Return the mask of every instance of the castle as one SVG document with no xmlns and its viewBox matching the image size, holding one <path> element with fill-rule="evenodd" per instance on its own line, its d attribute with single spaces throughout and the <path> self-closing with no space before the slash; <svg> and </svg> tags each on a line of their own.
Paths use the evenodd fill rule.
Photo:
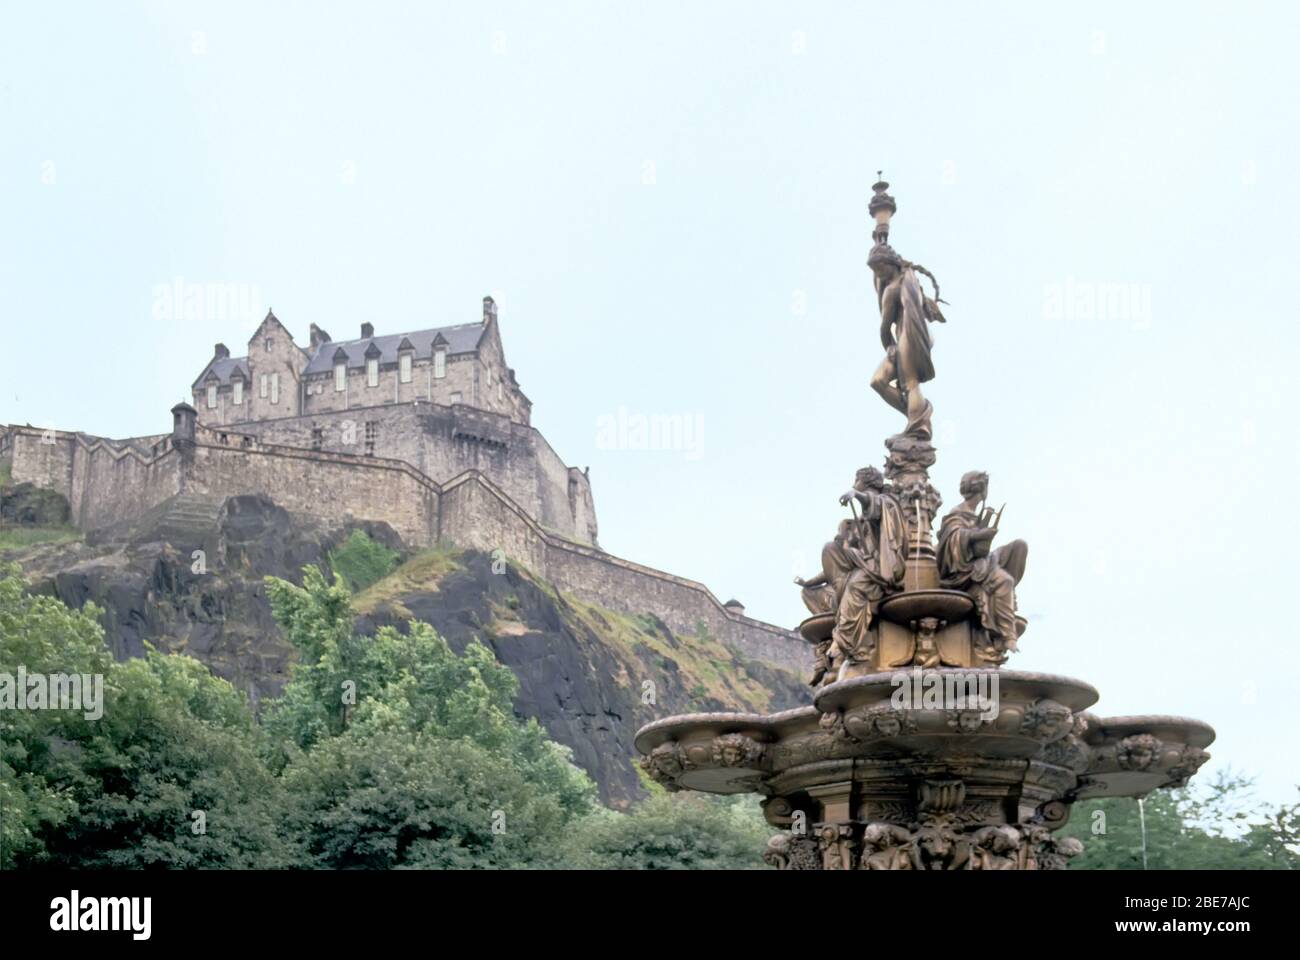
<svg viewBox="0 0 1300 960">
<path fill-rule="evenodd" d="M 747 655 L 801 671 L 810 661 L 807 643 L 790 631 L 747 617 L 738 601 L 723 604 L 702 584 L 607 554 L 598 544 L 594 501 L 587 471 L 567 466 L 531 423 L 531 404 L 505 360 L 495 302 L 486 296 L 480 321 L 378 336 L 370 323 L 362 323 L 357 339 L 338 341 L 312 323 L 308 346 L 303 349 L 271 311 L 248 341 L 247 356 L 234 358 L 222 343 L 191 385 L 193 403 L 175 405 L 171 433 L 118 440 L 28 426 L 0 426 L 0 465 L 15 484 L 28 483 L 66 497 L 71 522 L 82 531 L 99 534 L 176 503 L 215 502 L 229 496 L 264 494 L 289 511 L 333 523 L 384 522 L 414 549 L 446 544 L 504 554 L 579 599 L 632 614 L 652 613 L 680 633 L 705 629 Z"/>
<path fill-rule="evenodd" d="M 485 296 L 481 322 L 376 337 L 372 323 L 361 323 L 359 339 L 338 341 L 312 323 L 308 349 L 301 348 L 271 311 L 250 338 L 247 357 L 232 358 L 224 344 L 216 344 L 214 355 L 192 386 L 198 423 L 228 438 L 233 430 L 266 443 L 405 461 L 439 484 L 467 471 L 482 471 L 543 527 L 592 546 L 597 538 L 595 510 L 587 474 L 563 463 L 539 432 L 530 426 L 531 405 L 504 359 L 495 303 Z"/>
</svg>

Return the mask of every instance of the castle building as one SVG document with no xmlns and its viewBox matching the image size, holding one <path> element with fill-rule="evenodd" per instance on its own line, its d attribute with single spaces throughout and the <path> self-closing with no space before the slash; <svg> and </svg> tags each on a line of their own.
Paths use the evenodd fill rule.
<svg viewBox="0 0 1300 960">
<path fill-rule="evenodd" d="M 500 485 L 543 526 L 584 543 L 596 544 L 597 528 L 588 473 L 565 465 L 531 424 L 531 402 L 520 389 L 514 370 L 506 364 L 494 300 L 485 296 L 481 321 L 410 332 L 378 335 L 370 322 L 361 323 L 357 339 L 337 341 L 313 322 L 308 347 L 300 347 L 274 313 L 270 311 L 249 340 L 245 357 L 232 357 L 226 345 L 217 343 L 213 356 L 191 386 L 199 425 L 286 446 L 403 460 L 439 483 L 470 470 L 479 470 Z"/>
<path fill-rule="evenodd" d="M 307 349 L 300 347 L 272 311 L 249 339 L 246 357 L 233 358 L 225 344 L 217 343 L 213 356 L 193 384 L 192 391 L 200 422 L 210 427 L 408 403 L 460 404 L 501 415 L 526 426 L 530 423 L 531 403 L 518 386 L 514 370 L 506 365 L 494 300 L 484 297 L 482 321 L 377 337 L 372 323 L 362 322 L 358 339 L 337 341 L 313 322 Z"/>
</svg>

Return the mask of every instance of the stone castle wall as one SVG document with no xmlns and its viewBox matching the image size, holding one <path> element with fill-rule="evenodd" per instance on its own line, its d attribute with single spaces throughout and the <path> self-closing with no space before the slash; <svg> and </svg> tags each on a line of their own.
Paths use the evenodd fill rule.
<svg viewBox="0 0 1300 960">
<path fill-rule="evenodd" d="M 61 493 L 69 502 L 71 523 L 83 530 L 99 529 L 122 519 L 142 515 L 148 508 L 181 491 L 181 463 L 168 435 L 149 437 L 118 443 L 77 433 L 14 426 L 7 431 L 8 462 L 14 483 L 26 482 Z"/>
<path fill-rule="evenodd" d="M 263 493 L 287 509 L 331 521 L 366 520 L 387 522 L 411 547 L 422 548 L 441 543 L 503 553 L 576 598 L 629 614 L 654 613 L 676 632 L 695 633 L 700 625 L 746 655 L 802 671 L 810 664 L 809 646 L 791 632 L 726 609 L 704 585 L 616 557 L 544 526 L 530 509 L 475 464 L 441 484 L 406 460 L 273 443 L 261 436 L 198 426 L 193 443 L 169 435 L 116 443 L 79 435 L 10 426 L 0 438 L 0 463 L 11 467 L 13 482 L 28 482 L 60 492 L 70 501 L 74 523 L 88 531 L 138 517 L 172 495 L 189 492 L 223 496 Z M 297 440 L 303 420 L 271 421 L 262 424 L 265 433 Z M 472 442 L 463 462 L 482 465 L 481 456 L 509 456 L 509 451 L 485 452 L 481 438 Z M 557 464 L 553 486 L 570 483 L 570 471 L 551 453 Z M 415 406 L 407 414 L 420 419 L 430 412 Z M 490 465 L 493 478 L 502 474 L 500 464 Z M 547 510 L 538 492 L 533 500 Z M 449 470 L 451 460 L 436 463 Z"/>
<path fill-rule="evenodd" d="M 411 403 L 380 405 L 238 424 L 227 429 L 213 428 L 216 434 L 256 437 L 262 443 L 351 455 L 368 455 L 405 461 L 436 483 L 444 483 L 467 471 L 479 471 L 489 476 L 544 527 L 574 539 L 595 544 L 597 533 L 595 514 L 589 481 L 581 471 L 571 470 L 536 429 L 508 417 L 463 405 Z"/>
</svg>

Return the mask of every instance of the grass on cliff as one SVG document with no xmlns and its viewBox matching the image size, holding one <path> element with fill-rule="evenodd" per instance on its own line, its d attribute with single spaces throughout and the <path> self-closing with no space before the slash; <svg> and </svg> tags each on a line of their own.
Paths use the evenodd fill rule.
<svg viewBox="0 0 1300 960">
<path fill-rule="evenodd" d="M 660 668 L 667 662 L 673 662 L 693 707 L 700 709 L 717 709 L 717 703 L 728 709 L 765 711 L 770 708 L 771 692 L 748 675 L 743 665 L 725 644 L 709 634 L 703 622 L 698 625 L 695 633 L 674 634 L 675 645 L 665 635 L 652 617 L 624 614 L 580 600 L 566 593 L 564 599 L 580 621 L 598 635 L 612 641 L 642 662 Z"/>
<path fill-rule="evenodd" d="M 381 607 L 386 607 L 399 617 L 410 619 L 412 615 L 397 598 L 403 595 L 419 592 L 437 592 L 438 582 L 446 575 L 460 568 L 458 560 L 459 550 L 443 547 L 419 553 L 380 579 L 358 592 L 353 599 L 353 608 L 357 614 L 369 614 Z"/>
<path fill-rule="evenodd" d="M 35 545 L 71 542 L 80 539 L 81 533 L 72 526 L 52 526 L 54 527 L 0 525 L 0 554 L 18 550 Z"/>
</svg>

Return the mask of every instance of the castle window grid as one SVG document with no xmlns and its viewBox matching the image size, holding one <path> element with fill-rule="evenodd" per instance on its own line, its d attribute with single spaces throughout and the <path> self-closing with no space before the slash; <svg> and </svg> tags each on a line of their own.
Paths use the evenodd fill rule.
<svg viewBox="0 0 1300 960">
<path fill-rule="evenodd" d="M 379 383 L 379 360 L 376 358 L 370 358 L 366 360 L 367 380 L 367 387 L 377 387 Z"/>
<path fill-rule="evenodd" d="M 334 378 L 335 392 L 343 392 L 346 388 L 346 364 L 343 362 L 337 362 L 334 368 Z"/>
<path fill-rule="evenodd" d="M 243 401 L 243 383 L 242 379 L 236 378 L 232 383 L 232 401 L 234 405 L 242 405 Z"/>
<path fill-rule="evenodd" d="M 375 451 L 378 429 L 378 423 L 374 421 L 367 421 L 365 424 L 365 455 L 372 457 L 375 455 Z"/>
<path fill-rule="evenodd" d="M 279 383 L 278 372 L 272 372 L 270 383 L 271 391 L 270 402 L 273 404 L 278 404 L 279 396 Z"/>
<path fill-rule="evenodd" d="M 437 379 L 445 378 L 446 374 L 446 350 L 441 348 L 434 351 L 433 358 L 434 362 L 433 376 Z"/>
<path fill-rule="evenodd" d="M 400 355 L 399 362 L 399 378 L 401 383 L 409 383 L 412 381 L 413 369 L 413 355 L 409 352 L 404 352 Z"/>
<path fill-rule="evenodd" d="M 269 379 L 268 374 L 264 373 L 260 374 L 259 389 L 259 396 L 263 399 L 268 398 L 268 389 Z"/>
<path fill-rule="evenodd" d="M 206 394 L 207 400 L 207 406 L 210 410 L 216 408 L 217 404 L 217 387 L 214 383 L 213 385 L 208 385 Z"/>
</svg>

